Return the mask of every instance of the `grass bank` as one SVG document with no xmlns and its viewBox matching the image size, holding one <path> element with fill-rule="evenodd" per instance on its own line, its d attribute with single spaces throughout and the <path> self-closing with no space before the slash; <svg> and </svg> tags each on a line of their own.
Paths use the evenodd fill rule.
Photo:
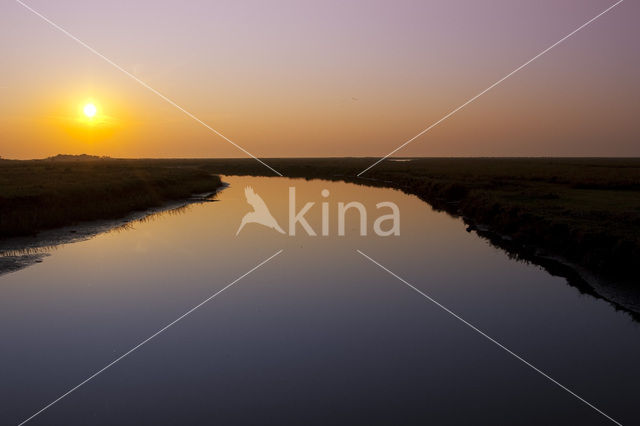
<svg viewBox="0 0 640 426">
<path fill-rule="evenodd" d="M 131 212 L 159 206 L 169 201 L 186 198 L 195 193 L 213 192 L 222 185 L 220 179 L 203 169 L 188 165 L 170 164 L 160 164 L 154 161 L 140 160 L 83 159 L 75 160 L 42 160 L 22 161 L 0 160 L 0 237 L 7 237 L 34 234 L 41 230 L 74 224 L 80 221 L 119 218 Z"/>
</svg>

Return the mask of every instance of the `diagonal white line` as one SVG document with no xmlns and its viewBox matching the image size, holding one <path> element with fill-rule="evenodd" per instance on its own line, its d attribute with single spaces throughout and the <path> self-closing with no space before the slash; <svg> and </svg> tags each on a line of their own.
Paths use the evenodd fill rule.
<svg viewBox="0 0 640 426">
<path fill-rule="evenodd" d="M 245 277 L 265 264 L 278 255 L 283 252 L 283 248 L 257 265 L 228 284 L 224 287 L 193 307 L 177 318 L 150 336 L 90 376 L 60 396 L 26 419 L 21 422 L 18 426 L 22 426 L 64 398 L 69 395 L 88 382 L 147 343 L 187 316 L 232 286 Z"/>
<path fill-rule="evenodd" d="M 437 306 L 499 347 L 544 377 L 590 407 L 609 420 L 617 425 L 621 426 L 623 425 L 595 406 L 541 370 L 533 365 L 517 354 L 512 351 L 484 332 L 422 291 L 405 280 L 378 262 L 359 250 L 355 250 L 361 255 L 379 267 Z"/>
<path fill-rule="evenodd" d="M 599 18 L 624 1 L 620 0 L 615 3 L 559 40 L 536 55 L 503 77 L 447 114 L 431 125 L 423 130 L 419 133 L 402 144 L 386 155 L 375 162 L 359 173 L 357 175 L 358 177 L 406 146 L 430 130 L 474 101 L 478 98 L 492 89 L 522 69 L 572 36 Z"/>
<path fill-rule="evenodd" d="M 221 133 L 164 95 L 134 75 L 129 72 L 113 61 L 90 46 L 60 26 L 49 19 L 20 0 L 14 0 L 18 3 L 31 12 L 45 21 L 58 30 L 110 64 L 173 106 L 178 109 L 191 118 L 240 150 L 260 163 L 278 175 L 283 176 L 282 174 Z"/>
</svg>

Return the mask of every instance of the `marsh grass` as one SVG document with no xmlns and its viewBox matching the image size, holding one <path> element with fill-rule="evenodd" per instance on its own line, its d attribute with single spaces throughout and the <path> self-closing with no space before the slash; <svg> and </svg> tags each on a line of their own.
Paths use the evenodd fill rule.
<svg viewBox="0 0 640 426">
<path fill-rule="evenodd" d="M 185 198 L 195 193 L 212 192 L 221 186 L 220 178 L 204 170 L 193 167 L 177 167 L 141 160 L 116 160 L 102 159 L 98 160 L 60 161 L 52 160 L 18 161 L 0 160 L 0 237 L 6 237 L 33 234 L 45 229 L 73 224 L 80 221 L 117 218 L 134 211 L 159 206 L 171 200 Z"/>
</svg>

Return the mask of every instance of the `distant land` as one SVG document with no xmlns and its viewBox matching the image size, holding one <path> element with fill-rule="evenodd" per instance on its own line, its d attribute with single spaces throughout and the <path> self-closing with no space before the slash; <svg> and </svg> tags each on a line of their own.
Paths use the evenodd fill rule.
<svg viewBox="0 0 640 426">
<path fill-rule="evenodd" d="M 75 155 L 69 154 L 58 154 L 58 155 L 47 157 L 46 160 L 61 161 L 83 161 L 100 160 L 109 159 L 112 157 L 104 156 L 99 156 L 84 154 Z"/>
</svg>

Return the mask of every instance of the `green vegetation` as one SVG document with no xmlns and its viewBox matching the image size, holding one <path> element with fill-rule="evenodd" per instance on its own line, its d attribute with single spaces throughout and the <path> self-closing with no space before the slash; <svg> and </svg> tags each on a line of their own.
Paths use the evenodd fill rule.
<svg viewBox="0 0 640 426">
<path fill-rule="evenodd" d="M 376 159 L 266 159 L 267 163 L 288 177 L 315 178 L 346 181 L 366 185 L 396 188 L 417 196 L 439 209 L 462 217 L 473 228 L 490 230 L 508 245 L 524 253 L 560 256 L 597 273 L 616 274 L 632 277 L 637 276 L 635 269 L 640 263 L 640 159 L 490 159 L 446 158 L 414 159 L 406 162 L 387 160 L 358 178 L 357 174 Z M 60 158 L 49 160 L 27 161 L 0 160 L 0 236 L 19 235 L 83 220 L 121 216 L 130 211 L 158 205 L 170 199 L 184 198 L 193 193 L 214 191 L 221 182 L 211 174 L 273 176 L 273 172 L 252 159 L 119 160 L 103 159 L 85 159 L 77 161 Z"/>
<path fill-rule="evenodd" d="M 131 212 L 161 205 L 171 200 L 186 198 L 195 193 L 214 192 L 221 184 L 220 178 L 195 167 L 160 165 L 152 161 L 136 160 L 78 160 L 61 159 L 55 160 L 14 161 L 0 160 L 0 237 L 16 236 L 33 234 L 44 229 L 68 225 L 85 220 L 120 218 Z"/>
</svg>

